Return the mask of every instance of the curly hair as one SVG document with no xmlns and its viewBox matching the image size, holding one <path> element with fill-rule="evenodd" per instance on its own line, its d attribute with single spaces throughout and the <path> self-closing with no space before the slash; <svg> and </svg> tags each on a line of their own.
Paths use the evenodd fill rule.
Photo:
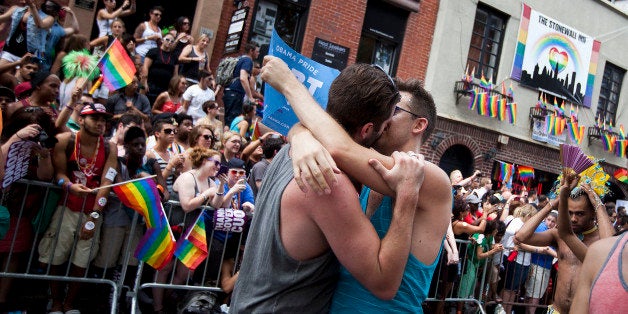
<svg viewBox="0 0 628 314">
<path fill-rule="evenodd" d="M 194 169 L 196 169 L 202 166 L 204 161 L 209 158 L 218 154 L 218 152 L 214 150 L 202 147 L 192 147 L 188 152 L 188 156 Z"/>
</svg>

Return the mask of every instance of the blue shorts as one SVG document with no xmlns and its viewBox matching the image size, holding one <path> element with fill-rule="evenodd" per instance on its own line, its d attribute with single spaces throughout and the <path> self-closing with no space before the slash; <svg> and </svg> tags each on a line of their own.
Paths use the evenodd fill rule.
<svg viewBox="0 0 628 314">
<path fill-rule="evenodd" d="M 529 269 L 529 266 L 524 266 L 515 262 L 515 261 L 511 262 L 505 259 L 504 261 L 505 273 L 504 285 L 504 289 L 514 291 L 518 291 L 527 278 Z"/>
</svg>

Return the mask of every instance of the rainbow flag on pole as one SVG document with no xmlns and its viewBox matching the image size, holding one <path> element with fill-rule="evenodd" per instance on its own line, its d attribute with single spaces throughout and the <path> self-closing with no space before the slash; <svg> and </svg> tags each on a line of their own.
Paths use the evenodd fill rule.
<svg viewBox="0 0 628 314">
<path fill-rule="evenodd" d="M 628 170 L 624 168 L 620 168 L 614 172 L 614 178 L 621 182 L 628 184 Z"/>
<path fill-rule="evenodd" d="M 135 251 L 135 257 L 145 262 L 157 270 L 161 269 L 169 263 L 173 256 L 175 245 L 175 240 L 171 230 L 162 205 L 154 180 L 149 177 L 131 181 L 111 187 L 124 205 L 136 211 L 144 217 L 148 230 L 138 245 Z"/>
<path fill-rule="evenodd" d="M 135 65 L 120 42 L 116 38 L 107 50 L 99 62 L 98 66 L 102 72 L 105 85 L 111 90 L 116 90 L 126 86 L 131 83 L 136 72 Z"/>
<path fill-rule="evenodd" d="M 524 166 L 518 165 L 520 166 L 517 166 L 519 177 L 522 181 L 524 181 L 535 178 L 534 177 L 534 168 L 528 166 Z"/>
<path fill-rule="evenodd" d="M 186 235 L 177 242 L 176 248 L 174 254 L 185 265 L 191 270 L 195 270 L 200 263 L 208 256 L 208 246 L 206 236 L 206 231 L 205 220 L 207 215 L 203 210 L 197 218 L 196 222 L 190 227 Z"/>
</svg>

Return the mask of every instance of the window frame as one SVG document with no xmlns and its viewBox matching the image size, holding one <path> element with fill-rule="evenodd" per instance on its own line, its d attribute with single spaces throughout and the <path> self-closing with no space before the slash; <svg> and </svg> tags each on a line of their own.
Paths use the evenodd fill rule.
<svg viewBox="0 0 628 314">
<path fill-rule="evenodd" d="M 483 5 L 478 5 L 474 19 L 470 44 L 467 59 L 468 68 L 472 71 L 475 67 L 475 73 L 470 74 L 477 78 L 481 78 L 482 74 L 491 81 L 496 82 L 499 69 L 504 41 L 506 27 L 508 22 L 509 16 L 493 8 Z M 491 35 L 491 31 L 499 31 L 500 35 L 497 42 Z M 479 51 L 479 55 L 478 60 L 470 58 L 473 50 Z M 476 25 L 479 23 L 483 25 L 482 34 L 475 31 Z M 490 51 L 488 47 L 490 41 L 491 46 L 498 44 L 497 52 Z M 502 23 L 501 28 L 493 24 L 488 23 L 500 19 Z M 472 45 L 478 36 L 482 46 Z M 480 20 L 481 14 L 486 15 L 486 21 Z M 488 68 L 492 69 L 492 74 L 488 76 L 488 71 L 483 71 Z M 491 64 L 491 58 L 493 58 L 495 64 Z M 485 62 L 487 55 L 489 61 Z"/>
<path fill-rule="evenodd" d="M 619 102 L 622 85 L 626 72 L 626 70 L 616 65 L 609 62 L 606 62 L 602 79 L 598 101 L 598 105 L 596 109 L 596 117 L 603 117 L 603 121 L 610 123 L 611 121 L 616 122 L 616 115 L 619 108 Z M 609 109 L 609 103 L 614 104 L 614 110 Z M 613 83 L 617 84 L 616 92 L 613 91 Z M 617 96 L 613 102 L 613 95 Z M 617 80 L 614 79 L 616 76 Z"/>
</svg>

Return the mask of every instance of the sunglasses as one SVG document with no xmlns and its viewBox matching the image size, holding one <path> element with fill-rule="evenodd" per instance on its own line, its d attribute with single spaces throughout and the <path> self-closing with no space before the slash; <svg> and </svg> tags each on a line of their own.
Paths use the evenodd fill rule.
<svg viewBox="0 0 628 314">
<path fill-rule="evenodd" d="M 165 43 L 166 42 L 170 42 L 168 43 L 174 42 L 174 40 L 170 38 L 164 38 Z"/>
<path fill-rule="evenodd" d="M 162 132 L 168 135 L 172 134 L 176 134 L 177 132 L 177 130 L 173 129 L 164 129 Z"/>
<path fill-rule="evenodd" d="M 394 81 L 390 75 L 379 65 L 373 64 L 371 64 L 371 67 L 377 69 L 381 70 L 386 75 L 390 82 L 393 86 L 394 87 L 394 91 L 397 95 L 399 93 L 398 89 Z"/>
<path fill-rule="evenodd" d="M 246 174 L 246 171 L 244 170 L 238 170 L 232 169 L 228 172 L 232 175 L 235 175 L 242 176 Z"/>
<path fill-rule="evenodd" d="M 212 162 L 214 162 L 214 165 L 217 167 L 219 167 L 221 163 L 220 160 L 216 160 L 216 159 L 209 157 L 211 158 L 207 158 L 206 160 Z"/>
<path fill-rule="evenodd" d="M 211 135 L 206 134 L 204 135 L 200 135 L 206 140 L 212 140 L 215 138 Z"/>
<path fill-rule="evenodd" d="M 152 15 L 159 17 L 161 17 L 162 14 L 160 13 L 152 13 Z"/>
<path fill-rule="evenodd" d="M 403 112 L 405 112 L 413 116 L 415 119 L 419 117 L 418 115 L 412 112 L 402 108 L 398 106 L 395 106 L 394 112 L 393 115 L 397 115 L 400 111 Z M 479 182 L 478 180 L 477 182 Z"/>
</svg>

